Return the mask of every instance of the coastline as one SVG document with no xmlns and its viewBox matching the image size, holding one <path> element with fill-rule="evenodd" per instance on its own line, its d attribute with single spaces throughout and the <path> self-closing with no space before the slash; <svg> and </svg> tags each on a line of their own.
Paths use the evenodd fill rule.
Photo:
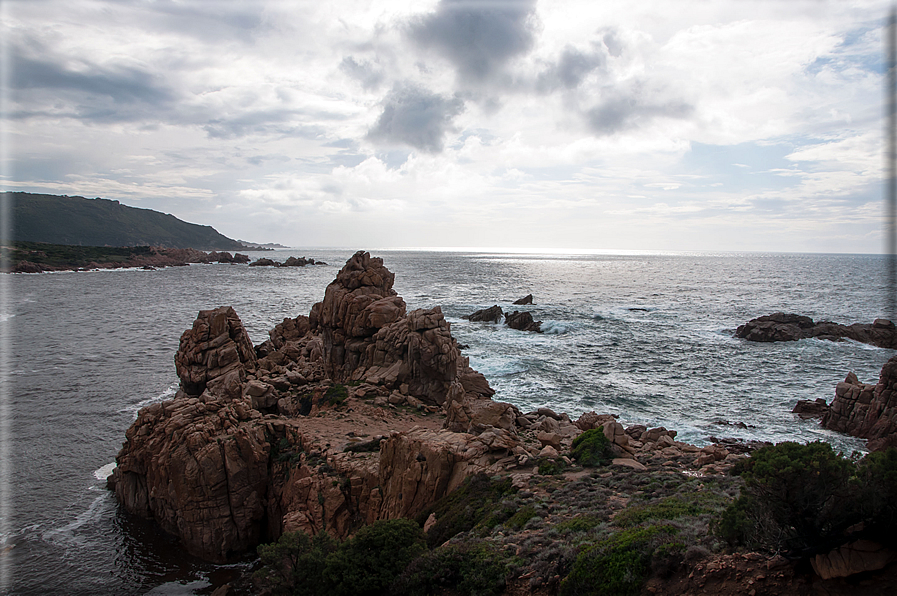
<svg viewBox="0 0 897 596">
<path fill-rule="evenodd" d="M 241 335 L 242 322 L 224 310 L 206 311 L 182 338 L 178 370 L 183 385 L 174 401 L 144 409 L 128 434 L 129 444 L 118 457 L 127 459 L 137 448 L 137 437 L 179 430 L 196 442 L 194 455 L 203 451 L 210 440 L 218 440 L 219 463 L 246 462 L 249 492 L 268 494 L 268 524 L 272 523 L 272 481 L 283 527 L 267 529 L 270 536 L 297 528 L 315 533 L 326 528 L 344 539 L 357 529 L 357 520 L 373 521 L 417 514 L 476 474 L 503 475 L 516 480 L 518 492 L 540 495 L 541 503 L 569 484 L 591 491 L 610 478 L 634 478 L 640 473 L 669 475 L 682 488 L 700 490 L 697 485 L 727 481 L 723 473 L 743 456 L 720 446 L 700 448 L 675 441 L 675 432 L 664 429 L 624 428 L 610 416 L 585 415 L 575 422 L 551 411 L 523 413 L 512 406 L 490 400 L 488 382 L 454 354 L 436 308 L 408 321 L 408 331 L 430 332 L 435 357 L 448 356 L 432 371 L 454 371 L 459 388 L 429 386 L 425 377 L 406 382 L 385 355 L 363 367 L 346 367 L 339 354 L 366 354 L 368 349 L 356 344 L 405 319 L 398 314 L 405 306 L 383 279 L 389 272 L 346 266 L 373 284 L 354 287 L 379 287 L 383 296 L 360 307 L 347 297 L 354 282 L 327 291 L 324 302 L 312 309 L 310 316 L 287 319 L 270 332 L 271 340 L 253 348 Z M 600 429 L 620 457 L 609 468 L 561 470 L 559 474 L 543 473 L 548 469 L 573 463 L 566 454 L 574 438 L 585 430 Z M 120 499 L 146 512 L 150 504 L 130 488 L 121 486 L 121 476 L 112 482 Z M 530 590 L 557 590 L 556 574 L 526 577 Z M 352 445 L 376 440 L 376 453 L 346 450 Z M 427 496 L 424 502 L 408 504 L 403 495 L 408 490 Z M 233 437 L 240 458 L 228 458 L 227 437 Z M 640 489 L 618 494 L 624 508 Z M 318 322 L 325 321 L 320 338 L 307 331 Z M 227 511 L 230 518 L 247 519 L 249 514 Z M 202 336 L 203 331 L 218 328 L 217 334 Z M 354 436 L 367 424 L 364 434 L 375 438 Z M 211 555 L 226 558 L 227 549 Z"/>
</svg>

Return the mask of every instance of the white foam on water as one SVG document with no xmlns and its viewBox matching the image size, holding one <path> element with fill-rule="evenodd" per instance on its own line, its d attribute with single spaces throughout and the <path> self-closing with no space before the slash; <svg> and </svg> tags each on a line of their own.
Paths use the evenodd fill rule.
<svg viewBox="0 0 897 596">
<path fill-rule="evenodd" d="M 84 544 L 84 540 L 74 534 L 75 531 L 84 526 L 91 523 L 107 514 L 101 506 L 104 500 L 109 498 L 109 494 L 102 494 L 93 500 L 88 509 L 80 514 L 71 522 L 59 528 L 52 529 L 47 531 L 42 534 L 42 539 L 49 542 L 54 542 L 58 541 L 79 544 Z"/>
<path fill-rule="evenodd" d="M 559 335 L 564 334 L 568 332 L 568 324 L 556 321 L 549 321 L 551 320 L 542 322 L 541 329 L 544 334 L 551 335 Z"/>
<path fill-rule="evenodd" d="M 136 418 L 139 410 L 147 406 L 165 401 L 174 397 L 178 388 L 178 383 L 173 383 L 160 394 L 142 400 L 136 404 L 127 406 L 118 411 L 123 412 L 131 412 L 134 418 Z"/>
<path fill-rule="evenodd" d="M 16 316 L 14 314 L 0 313 L 0 323 L 4 322 Z"/>
<path fill-rule="evenodd" d="M 116 467 L 116 462 L 111 462 L 101 467 L 93 472 L 94 477 L 98 480 L 106 480 L 113 472 Z"/>
</svg>

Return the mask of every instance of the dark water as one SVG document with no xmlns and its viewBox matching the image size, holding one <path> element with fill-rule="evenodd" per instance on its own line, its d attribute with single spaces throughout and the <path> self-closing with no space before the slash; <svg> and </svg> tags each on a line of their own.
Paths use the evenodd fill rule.
<svg viewBox="0 0 897 596">
<path fill-rule="evenodd" d="M 864 381 L 873 380 L 893 352 L 850 342 L 801 341 L 782 344 L 753 344 L 734 339 L 733 328 L 753 317 L 781 310 L 844 323 L 869 322 L 884 314 L 883 257 L 872 256 L 719 254 L 593 255 L 589 256 L 374 251 L 396 275 L 395 287 L 411 309 L 441 305 L 474 368 L 485 374 L 501 399 L 527 410 L 544 405 L 574 414 L 589 410 L 619 414 L 621 421 L 679 429 L 682 439 L 702 444 L 710 434 L 770 440 L 828 440 L 846 451 L 861 447 L 861 442 L 821 430 L 815 423 L 796 420 L 789 412 L 798 399 L 832 398 L 835 384 L 852 370 Z M 13 333 L 8 355 L 12 421 L 11 517 L 6 518 L 0 564 L 5 570 L 4 594 L 204 594 L 249 563 L 218 567 L 193 560 L 151 525 L 119 513 L 104 478 L 139 407 L 173 396 L 177 381 L 172 360 L 180 337 L 200 309 L 234 305 L 256 344 L 266 339 L 266 331 L 285 317 L 306 314 L 353 251 L 304 251 L 274 255 L 281 260 L 292 254 L 326 260 L 330 266 L 280 269 L 224 265 L 195 266 L 154 271 L 112 271 L 8 276 L 13 312 L 0 313 L 0 323 Z M 463 320 L 461 316 L 490 305 L 530 310 L 547 332 L 540 336 Z M 532 292 L 535 306 L 512 307 L 509 302 Z M 740 429 L 724 422 L 750 425 Z"/>
</svg>

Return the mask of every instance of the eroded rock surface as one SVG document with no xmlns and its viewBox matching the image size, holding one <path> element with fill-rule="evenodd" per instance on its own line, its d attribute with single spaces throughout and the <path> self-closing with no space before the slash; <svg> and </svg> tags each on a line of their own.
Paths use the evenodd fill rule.
<svg viewBox="0 0 897 596">
<path fill-rule="evenodd" d="M 874 448 L 877 443 L 886 444 L 889 437 L 897 433 L 897 357 L 893 357 L 882 367 L 878 384 L 862 384 L 853 373 L 848 374 L 845 380 L 837 385 L 835 397 L 828 412 L 824 416 L 821 423 L 824 427 L 870 440 L 869 448 Z"/>
<path fill-rule="evenodd" d="M 815 322 L 809 317 L 778 312 L 771 315 L 763 316 L 754 319 L 736 329 L 736 337 L 759 342 L 792 341 L 810 338 L 816 338 L 837 341 L 848 339 L 885 348 L 897 348 L 897 327 L 889 320 L 877 319 L 871 324 L 863 324 L 857 323 L 846 326 L 828 321 Z"/>
</svg>

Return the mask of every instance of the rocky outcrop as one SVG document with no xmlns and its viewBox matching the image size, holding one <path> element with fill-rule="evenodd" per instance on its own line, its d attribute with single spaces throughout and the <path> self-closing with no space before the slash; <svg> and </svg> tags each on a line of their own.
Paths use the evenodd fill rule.
<svg viewBox="0 0 897 596">
<path fill-rule="evenodd" d="M 889 437 L 897 433 L 897 357 L 893 357 L 882 367 L 878 384 L 862 384 L 854 373 L 849 373 L 845 380 L 837 385 L 835 397 L 828 412 L 824 416 L 821 423 L 824 427 L 863 438 L 875 440 L 881 443 Z"/>
<path fill-rule="evenodd" d="M 523 414 L 511 404 L 493 401 L 490 384 L 461 357 L 440 309 L 405 311 L 405 303 L 392 289 L 394 277 L 379 260 L 360 252 L 353 256 L 308 315 L 285 319 L 271 330 L 267 340 L 254 348 L 236 312 L 228 306 L 200 312 L 191 329 L 183 333 L 175 362 L 181 385 L 174 399 L 142 409 L 128 432 L 109 483 L 126 511 L 156 520 L 162 529 L 180 538 L 190 554 L 220 562 L 288 531 L 327 532 L 342 539 L 375 520 L 417 515 L 472 475 L 510 474 L 521 487 L 547 461 L 570 466 L 566 454 L 576 436 L 587 428 L 601 428 L 615 448 L 617 468 L 638 472 L 651 468 L 699 470 L 703 474 L 719 474 L 740 458 L 718 445 L 701 449 L 675 441 L 675 431 L 623 426 L 611 416 L 588 413 L 575 422 L 545 407 Z"/>
<path fill-rule="evenodd" d="M 835 578 L 846 577 L 860 573 L 881 570 L 897 559 L 897 555 L 894 551 L 879 544 L 868 540 L 858 540 L 842 546 L 825 554 L 819 554 L 810 559 L 811 566 L 816 574 L 824 580 Z"/>
<path fill-rule="evenodd" d="M 796 341 L 801 339 L 814 338 L 836 341 L 848 339 L 885 348 L 897 348 L 897 327 L 889 320 L 877 319 L 871 324 L 854 324 L 847 326 L 827 321 L 823 322 L 815 322 L 809 317 L 793 314 L 786 314 L 780 312 L 754 319 L 736 329 L 736 337 L 759 342 Z"/>
<path fill-rule="evenodd" d="M 514 305 L 533 305 L 533 295 L 529 293 L 528 295 L 513 302 Z"/>
<path fill-rule="evenodd" d="M 505 322 L 511 328 L 523 331 L 531 331 L 541 333 L 541 321 L 535 321 L 529 312 L 522 312 L 514 311 L 513 313 L 505 314 Z"/>
<path fill-rule="evenodd" d="M 250 266 L 292 267 L 303 267 L 309 265 L 325 265 L 327 264 L 319 261 L 317 262 L 311 258 L 290 256 L 282 263 L 266 257 L 260 258 L 250 264 Z M 248 257 L 246 257 L 246 262 L 248 262 Z"/>
<path fill-rule="evenodd" d="M 489 308 L 478 310 L 471 314 L 463 317 L 465 319 L 475 322 L 485 322 L 498 323 L 503 319 L 504 314 L 500 306 L 495 305 Z"/>
</svg>

